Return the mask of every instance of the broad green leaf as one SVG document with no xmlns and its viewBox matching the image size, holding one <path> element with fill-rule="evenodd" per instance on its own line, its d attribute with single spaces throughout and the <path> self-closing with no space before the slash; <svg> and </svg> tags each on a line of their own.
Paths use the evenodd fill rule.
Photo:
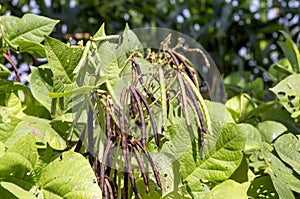
<svg viewBox="0 0 300 199">
<path fill-rule="evenodd" d="M 273 121 L 264 121 L 259 123 L 258 123 L 257 127 L 262 137 L 263 141 L 268 142 L 266 143 L 271 143 L 282 134 L 287 131 L 287 128 L 281 123 Z"/>
<path fill-rule="evenodd" d="M 14 132 L 14 130 L 18 123 L 22 120 L 16 117 L 12 114 L 10 113 L 6 107 L 0 107 L 0 141 L 1 141 L 5 144 L 6 141 L 11 137 Z"/>
<path fill-rule="evenodd" d="M 300 142 L 298 138 L 297 140 L 297 137 L 289 133 L 281 136 L 277 139 L 274 145 L 276 151 L 281 159 L 291 166 L 299 175 L 300 173 L 300 152 L 299 154 L 300 146 Z"/>
<path fill-rule="evenodd" d="M 172 124 L 168 125 L 167 127 L 167 131 L 170 135 L 170 141 L 167 142 L 163 145 L 156 162 L 157 162 L 158 166 L 163 168 L 168 165 L 173 161 L 177 160 L 183 156 L 189 156 L 185 154 L 187 153 L 191 153 L 193 154 L 191 158 L 193 159 L 193 156 L 200 156 L 200 155 L 197 144 L 194 140 L 198 139 L 196 134 L 193 132 L 197 132 L 197 127 L 196 122 L 193 122 L 189 127 L 187 124 L 185 118 L 178 117 L 174 117 L 172 120 Z M 165 158 L 163 162 L 161 158 Z M 156 158 L 155 156 L 154 159 Z"/>
<path fill-rule="evenodd" d="M 67 151 L 69 152 L 65 152 L 58 158 L 45 167 L 42 171 L 41 177 L 39 183 L 43 191 L 45 198 L 62 198 L 70 199 L 77 198 L 101 198 L 101 192 L 99 187 L 94 173 L 90 166 L 88 161 L 81 155 L 71 151 Z"/>
<path fill-rule="evenodd" d="M 42 58 L 46 57 L 46 55 L 45 51 L 44 46 L 39 43 L 30 41 L 26 41 L 20 40 L 21 41 L 17 41 L 18 49 L 19 53 L 23 53 L 25 52 L 30 54 L 38 58 Z"/>
<path fill-rule="evenodd" d="M 6 104 L 5 102 L 7 109 L 7 111 L 13 114 L 13 115 L 20 116 L 22 115 L 22 106 L 21 102 L 19 98 L 15 93 L 11 92 L 12 93 L 7 93 Z"/>
<path fill-rule="evenodd" d="M 149 182 L 150 195 L 147 195 L 146 191 L 146 187 L 144 183 L 143 179 L 137 179 L 136 181 L 136 185 L 142 198 L 154 199 L 158 199 L 161 198 L 161 194 L 159 188 L 157 186 L 156 182 L 155 182 L 150 179 Z"/>
<path fill-rule="evenodd" d="M 27 135 L 22 137 L 13 144 L 10 147 L 0 159 L 0 181 L 11 182 L 23 189 L 32 193 L 37 194 L 45 199 L 49 198 L 101 198 L 101 192 L 94 173 L 87 160 L 80 154 L 70 151 L 62 153 L 61 155 L 53 160 L 54 154 L 49 151 L 45 151 L 51 155 L 43 155 L 38 161 L 38 155 L 36 147 L 36 141 L 34 135 Z M 7 191 L 0 187 L 0 195 L 7 195 Z"/>
<path fill-rule="evenodd" d="M 53 20 L 49 18 L 32 14 L 25 14 L 14 26 L 11 30 L 11 31 L 6 33 L 13 47 L 16 48 L 18 44 L 18 41 L 29 41 L 39 43 L 44 40 L 44 35 L 49 35 L 52 31 L 54 27 L 59 21 L 57 20 Z"/>
<path fill-rule="evenodd" d="M 296 45 L 291 38 L 286 32 L 282 31 L 280 31 L 284 36 L 286 40 L 285 42 L 278 42 L 279 45 L 290 62 L 293 68 L 293 71 L 297 73 L 300 73 L 300 54 L 298 49 Z"/>
<path fill-rule="evenodd" d="M 259 132 L 255 127 L 250 124 L 246 123 L 240 123 L 242 124 L 238 124 L 239 130 L 240 132 L 244 133 L 247 137 L 246 143 L 245 146 L 245 151 L 249 151 L 254 150 L 259 148 L 259 144 L 262 140 L 261 136 Z"/>
<path fill-rule="evenodd" d="M 14 153 L 19 154 L 26 158 L 30 163 L 33 167 L 36 164 L 38 156 L 37 151 L 35 148 L 35 145 L 36 139 L 34 136 L 30 135 L 26 135 L 17 140 L 8 148 L 7 153 Z"/>
<path fill-rule="evenodd" d="M 300 82 L 300 74 L 294 74 L 287 77 L 279 83 L 274 87 L 270 89 L 273 93 L 275 93 L 278 98 L 283 106 L 285 107 L 287 111 L 291 113 L 291 118 L 296 118 L 300 116 L 300 86 L 299 88 Z"/>
<path fill-rule="evenodd" d="M 247 114 L 254 108 L 256 107 L 255 103 L 252 101 L 250 96 L 244 93 L 240 94 L 240 95 L 233 97 L 226 102 L 226 106 L 230 112 L 235 121 L 237 122 L 241 121 L 241 117 L 242 118 Z"/>
<path fill-rule="evenodd" d="M 186 189 L 186 185 L 181 184 L 180 164 L 176 159 L 175 161 L 163 168 L 159 169 L 160 173 L 160 178 L 163 185 L 162 190 L 162 198 L 167 199 L 185 199 L 190 198 L 190 197 Z"/>
<path fill-rule="evenodd" d="M 266 198 L 271 198 L 278 199 L 279 197 L 275 189 L 271 180 L 270 176 L 262 176 L 256 178 L 252 181 L 247 193 L 247 194 L 253 198 L 257 199 Z"/>
<path fill-rule="evenodd" d="M 53 149 L 59 150 L 63 150 L 67 147 L 66 144 L 65 140 L 51 127 L 50 122 L 49 120 L 39 118 L 30 116 L 27 116 L 22 118 L 23 120 L 16 127 L 13 134 L 9 137 L 6 143 L 8 145 L 13 142 L 21 136 L 28 135 L 26 134 L 31 134 L 35 136 L 37 140 L 38 143 L 42 143 L 45 147 L 47 142 Z"/>
<path fill-rule="evenodd" d="M 211 136 L 207 136 L 206 140 L 204 141 L 208 144 L 204 146 L 204 154 L 205 154 L 209 153 L 210 149 L 215 146 L 216 143 L 219 137 L 223 127 L 226 123 L 234 123 L 234 119 L 232 117 L 230 113 L 224 104 L 219 103 L 206 100 L 205 99 L 205 103 L 207 108 L 210 115 L 211 122 L 212 126 L 212 132 Z"/>
<path fill-rule="evenodd" d="M 31 188 L 32 184 L 36 181 L 33 169 L 38 157 L 36 148 L 35 147 L 35 137 L 31 135 L 28 135 L 21 138 L 14 143 L 6 152 L 4 156 L 0 158 L 0 181 L 4 180 L 13 182 L 27 190 Z"/>
<path fill-rule="evenodd" d="M 202 183 L 198 178 L 198 181 L 190 182 L 187 184 L 187 188 L 188 192 L 193 199 L 204 198 L 209 192 L 211 188 L 210 189 L 209 185 Z"/>
<path fill-rule="evenodd" d="M 122 35 L 122 37 L 121 44 L 117 46 L 116 51 L 116 56 L 118 60 L 119 67 L 120 69 L 123 65 L 128 56 L 133 53 L 136 49 L 142 53 L 143 53 L 143 47 L 136 35 L 135 35 L 133 31 L 130 30 L 128 25 L 126 25 L 126 27 L 123 32 Z"/>
<path fill-rule="evenodd" d="M 218 138 L 224 125 L 227 123 L 234 123 L 234 121 L 230 113 L 224 104 L 216 102 L 205 100 L 205 103 L 209 112 L 212 123 L 212 135 Z"/>
<path fill-rule="evenodd" d="M 280 199 L 284 199 L 288 198 L 292 199 L 295 198 L 293 193 L 291 189 L 294 187 L 290 185 L 291 181 L 294 185 L 295 181 L 290 179 L 293 179 L 292 170 L 286 167 L 282 161 L 270 152 L 270 148 L 272 151 L 273 147 L 268 144 L 263 142 L 262 144 L 261 142 L 261 148 L 263 157 L 269 168 L 264 172 L 268 173 L 270 176 L 272 181 L 277 193 L 278 193 Z"/>
<path fill-rule="evenodd" d="M 212 189 L 211 192 L 208 193 L 204 199 L 228 199 L 248 199 L 247 192 L 247 187 L 244 185 L 236 182 L 232 180 L 226 180 Z"/>
<path fill-rule="evenodd" d="M 219 138 L 214 149 L 207 155 L 201 159 L 194 160 L 192 150 L 188 150 L 180 159 L 181 166 L 184 168 L 181 172 L 184 180 L 188 182 L 194 182 L 200 179 L 204 179 L 210 181 L 223 181 L 229 178 L 238 167 L 242 161 L 243 155 L 242 151 L 245 146 L 246 136 L 239 129 L 237 125 L 228 123 L 223 128 Z"/>
<path fill-rule="evenodd" d="M 15 16 L 7 15 L 2 15 L 4 16 L 0 16 L 0 24 L 2 24 L 4 26 L 5 30 L 6 33 L 12 33 L 13 30 L 20 21 L 21 19 Z M 6 36 L 8 35 L 4 35 Z"/>
<path fill-rule="evenodd" d="M 50 68 L 53 73 L 53 77 L 54 77 L 53 81 L 57 82 L 58 81 L 64 84 L 69 84 L 73 83 L 75 79 L 75 73 L 74 75 L 73 71 L 75 68 L 81 57 L 82 51 L 82 49 L 77 47 L 70 47 L 67 45 L 53 38 L 46 36 L 45 39 L 45 48 L 47 55 L 48 60 L 48 64 Z M 63 91 L 63 88 L 59 90 Z"/>
<path fill-rule="evenodd" d="M 53 79 L 53 74 L 48 65 L 43 65 L 38 67 L 30 67 L 31 71 L 31 73 L 28 78 L 28 82 L 29 81 L 32 94 L 38 102 L 40 102 L 50 113 L 51 109 L 51 99 L 48 93 L 53 91 L 53 82 L 52 77 Z"/>
<path fill-rule="evenodd" d="M 20 187 L 15 184 L 8 182 L 6 182 L 2 181 L 1 183 L 0 181 L 0 185 L 7 190 L 17 197 L 19 198 L 26 199 L 36 199 L 36 197 L 34 197 L 34 195 Z"/>
</svg>

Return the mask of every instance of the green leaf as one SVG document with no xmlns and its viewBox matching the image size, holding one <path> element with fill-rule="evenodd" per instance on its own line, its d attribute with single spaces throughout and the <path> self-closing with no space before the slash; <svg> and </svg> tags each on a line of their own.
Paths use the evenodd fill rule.
<svg viewBox="0 0 300 199">
<path fill-rule="evenodd" d="M 102 36 L 106 36 L 105 31 L 105 24 L 103 23 L 96 33 L 93 35 L 93 38 L 102 37 Z"/>
<path fill-rule="evenodd" d="M 28 190 L 35 181 L 35 177 L 33 169 L 38 157 L 37 155 L 37 151 L 35 147 L 35 137 L 31 135 L 28 135 L 21 138 L 11 145 L 11 147 L 7 150 L 5 154 L 0 160 L 0 181 L 4 180 L 7 181 L 11 181 L 20 186 Z"/>
<path fill-rule="evenodd" d="M 96 177 L 87 160 L 80 154 L 70 151 L 62 153 L 61 155 L 53 160 L 53 152 L 49 154 L 50 150 L 46 150 L 45 155 L 38 160 L 38 155 L 36 147 L 36 141 L 34 135 L 27 135 L 22 137 L 13 144 L 10 147 L 6 152 L 5 155 L 0 158 L 0 181 L 11 182 L 23 189 L 44 198 L 91 198 L 101 198 L 101 191 L 97 183 Z M 0 195 L 8 195 L 7 191 L 3 187 L 0 191 Z"/>
<path fill-rule="evenodd" d="M 54 80 L 52 81 L 58 81 L 64 84 L 69 84 L 73 83 L 75 79 L 75 75 L 73 72 L 81 57 L 82 51 L 82 49 L 77 47 L 70 47 L 67 45 L 53 38 L 46 36 L 45 39 L 45 47 L 49 63 L 48 64 L 53 73 Z"/>
<path fill-rule="evenodd" d="M 33 167 L 36 164 L 38 156 L 37 151 L 35 148 L 35 145 L 36 139 L 34 136 L 30 135 L 26 135 L 17 140 L 8 148 L 7 153 L 16 153 L 21 155 L 27 159 Z"/>
<path fill-rule="evenodd" d="M 156 182 L 155 182 L 150 179 L 149 178 L 149 183 L 150 195 L 147 195 L 146 191 L 146 187 L 144 183 L 143 179 L 137 179 L 136 181 L 136 185 L 142 198 L 155 199 L 161 198 L 161 193 L 159 192 L 159 188 L 157 186 Z"/>
<path fill-rule="evenodd" d="M 278 31 L 281 32 L 283 34 L 286 40 L 285 42 L 278 42 L 279 45 L 290 62 L 293 68 L 293 71 L 297 73 L 300 73 L 300 54 L 298 49 L 296 45 L 291 38 L 287 33 L 283 31 Z"/>
<path fill-rule="evenodd" d="M 230 113 L 224 104 L 205 100 L 205 103 L 207 108 L 210 115 L 212 127 L 212 137 L 216 140 L 214 141 L 216 144 L 217 139 L 218 139 L 223 127 L 226 123 L 234 123 L 234 119 L 232 117 Z"/>
<path fill-rule="evenodd" d="M 127 24 L 122 34 L 122 43 L 118 46 L 117 47 L 116 52 L 116 56 L 118 60 L 119 68 L 122 67 L 125 61 L 130 54 L 134 52 L 135 48 L 136 49 L 140 52 L 143 53 L 143 47 L 141 43 L 137 37 L 134 33 L 134 32 L 130 30 L 128 24 Z"/>
<path fill-rule="evenodd" d="M 277 139 L 274 145 L 276 151 L 281 159 L 291 166 L 299 175 L 300 173 L 300 152 L 299 154 L 300 146 L 300 142 L 298 138 L 290 133 L 288 134 L 283 135 Z"/>
<path fill-rule="evenodd" d="M 64 139 L 51 127 L 50 122 L 49 120 L 39 118 L 30 116 L 27 116 L 22 118 L 23 120 L 16 127 L 13 134 L 10 137 L 6 142 L 7 146 L 8 145 L 21 136 L 25 135 L 30 134 L 34 135 L 39 143 L 43 143 L 45 147 L 47 142 L 52 148 L 58 150 L 63 150 L 67 148 L 66 143 Z"/>
<path fill-rule="evenodd" d="M 25 52 L 30 54 L 38 58 L 42 58 L 46 57 L 46 55 L 45 51 L 44 46 L 39 43 L 30 41 L 17 41 L 18 49 L 19 53 L 23 53 Z"/>
<path fill-rule="evenodd" d="M 255 103 L 253 102 L 251 98 L 248 94 L 243 93 L 239 95 L 234 97 L 233 97 L 226 102 L 226 106 L 230 112 L 232 116 L 236 122 L 240 122 L 243 117 L 256 107 Z"/>
<path fill-rule="evenodd" d="M 34 197 L 34 195 L 20 187 L 15 184 L 8 182 L 6 182 L 2 181 L 1 183 L 0 181 L 0 185 L 4 188 L 6 189 L 17 197 L 19 198 L 26 199 L 36 199 L 36 197 Z"/>
<path fill-rule="evenodd" d="M 300 116 L 300 86 L 299 88 L 300 82 L 300 74 L 294 74 L 289 76 L 284 79 L 274 87 L 270 89 L 273 93 L 275 93 L 278 98 L 283 106 L 285 107 L 287 111 L 291 113 L 292 118 L 296 118 Z"/>
<path fill-rule="evenodd" d="M 19 17 L 8 15 L 2 15 L 4 16 L 0 16 L 0 25 L 1 23 L 4 27 L 6 33 L 12 33 L 13 30 L 16 26 L 21 20 Z M 5 36 L 7 36 L 6 34 Z"/>
<path fill-rule="evenodd" d="M 88 162 L 83 156 L 77 153 L 70 151 L 64 152 L 61 156 L 49 164 L 42 172 L 41 177 L 39 183 L 43 190 L 45 198 L 51 198 L 51 196 L 58 198 L 64 198 L 68 199 L 77 198 L 101 198 L 101 192 L 96 179 L 95 175 Z"/>
<path fill-rule="evenodd" d="M 287 128 L 281 123 L 273 121 L 265 121 L 258 123 L 257 127 L 262 137 L 262 140 L 268 143 L 271 143 L 282 134 L 287 131 Z"/>
<path fill-rule="evenodd" d="M 43 65 L 38 67 L 30 67 L 31 69 L 31 73 L 28 78 L 28 82 L 29 81 L 32 94 L 36 100 L 42 104 L 50 113 L 51 109 L 51 99 L 48 93 L 53 91 L 53 82 L 52 77 L 53 79 L 53 74 L 48 65 Z"/>
<path fill-rule="evenodd" d="M 6 141 L 11 137 L 14 132 L 14 130 L 18 123 L 22 120 L 16 117 L 12 114 L 10 113 L 6 107 L 0 107 L 0 141 L 2 141 L 6 146 Z"/>
<path fill-rule="evenodd" d="M 222 199 L 226 198 L 235 199 L 248 199 L 247 193 L 247 189 L 248 187 L 242 184 L 240 184 L 232 180 L 226 180 L 212 189 L 211 192 L 208 193 L 204 199 Z"/>
<path fill-rule="evenodd" d="M 278 193 L 280 199 L 285 199 L 287 198 L 291 199 L 295 198 L 293 193 L 291 189 L 293 188 L 290 184 L 291 182 L 294 183 L 294 180 L 290 180 L 293 179 L 292 170 L 286 167 L 282 161 L 270 152 L 270 148 L 272 151 L 273 147 L 266 143 L 262 142 L 261 145 L 262 155 L 269 168 L 264 172 L 268 173 L 270 176 L 272 181 L 277 193 Z"/>
<path fill-rule="evenodd" d="M 181 166 L 185 169 L 181 171 L 184 180 L 190 183 L 191 182 L 198 181 L 199 179 L 203 179 L 214 182 L 219 181 L 223 181 L 229 178 L 238 167 L 242 161 L 243 155 L 242 151 L 245 145 L 246 137 L 239 129 L 237 125 L 228 123 L 223 128 L 214 150 L 213 150 L 207 155 L 202 159 L 197 161 L 193 160 L 193 156 L 192 151 L 188 151 L 189 153 L 184 154 L 180 159 Z"/>
<path fill-rule="evenodd" d="M 18 46 L 18 42 L 21 41 L 29 41 L 39 43 L 44 40 L 44 35 L 49 35 L 52 31 L 54 27 L 59 21 L 57 20 L 53 20 L 46 17 L 36 15 L 32 14 L 26 14 L 21 18 L 23 19 L 18 20 L 13 27 L 10 32 L 7 32 L 7 35 L 14 49 Z"/>
<path fill-rule="evenodd" d="M 6 101 L 6 106 L 8 111 L 14 115 L 22 116 L 23 115 L 22 112 L 22 106 L 21 101 L 18 96 L 14 93 L 13 92 L 11 93 L 7 93 L 7 97 L 8 97 Z"/>
<path fill-rule="evenodd" d="M 244 133 L 247 137 L 246 143 L 245 146 L 245 150 L 246 152 L 252 150 L 259 149 L 259 144 L 262 140 L 261 136 L 259 132 L 255 127 L 250 124 L 246 123 L 240 123 L 242 124 L 238 124 L 239 130 L 239 131 Z"/>
</svg>

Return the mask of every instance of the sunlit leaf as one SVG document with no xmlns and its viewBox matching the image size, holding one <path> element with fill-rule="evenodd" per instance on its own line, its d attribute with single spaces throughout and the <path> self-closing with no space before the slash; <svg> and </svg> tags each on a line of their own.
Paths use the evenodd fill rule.
<svg viewBox="0 0 300 199">
<path fill-rule="evenodd" d="M 20 187 L 15 184 L 8 182 L 6 182 L 2 181 L 1 183 L 0 181 L 0 185 L 7 190 L 17 197 L 19 198 L 26 199 L 36 199 L 36 197 L 34 197 L 34 195 L 27 191 L 26 191 Z"/>
<path fill-rule="evenodd" d="M 54 80 L 52 81 L 59 81 L 65 84 L 69 84 L 73 83 L 75 79 L 75 75 L 73 72 L 75 68 L 81 57 L 82 51 L 82 49 L 77 47 L 70 47 L 56 39 L 49 37 L 45 37 L 45 47 L 47 54 L 48 60 L 48 64 L 50 68 L 53 73 Z"/>
<path fill-rule="evenodd" d="M 273 93 L 275 93 L 278 98 L 283 106 L 285 107 L 288 112 L 290 112 L 292 117 L 296 118 L 300 116 L 300 86 L 299 88 L 300 82 L 300 74 L 292 74 L 284 79 L 280 82 L 274 87 L 270 89 Z"/>
<path fill-rule="evenodd" d="M 44 35 L 49 35 L 52 31 L 55 25 L 59 22 L 58 20 L 54 20 L 49 18 L 37 15 L 31 14 L 26 14 L 19 20 L 17 20 L 17 22 L 9 32 L 7 32 L 7 37 L 8 35 L 9 40 L 15 49 L 18 45 L 18 41 L 28 41 L 35 42 L 39 43 L 44 40 Z"/>
<path fill-rule="evenodd" d="M 277 139 L 274 145 L 276 151 L 281 159 L 291 166 L 299 175 L 300 173 L 300 152 L 299 154 L 300 146 L 300 142 L 298 138 L 297 140 L 297 137 L 289 133 L 281 136 Z"/>
<path fill-rule="evenodd" d="M 272 121 L 264 121 L 259 123 L 258 123 L 257 127 L 260 132 L 261 136 L 263 140 L 269 143 L 271 143 L 282 134 L 286 131 L 287 131 L 287 128 L 282 124 L 278 122 Z"/>
<path fill-rule="evenodd" d="M 212 189 L 204 198 L 205 199 L 222 199 L 226 198 L 235 199 L 248 199 L 247 192 L 247 186 L 240 184 L 232 180 L 226 180 Z"/>
</svg>

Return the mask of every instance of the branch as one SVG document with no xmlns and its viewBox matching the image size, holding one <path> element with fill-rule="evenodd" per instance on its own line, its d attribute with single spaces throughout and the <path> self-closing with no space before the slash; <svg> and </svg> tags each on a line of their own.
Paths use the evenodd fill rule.
<svg viewBox="0 0 300 199">
<path fill-rule="evenodd" d="M 16 80 L 19 82 L 21 82 L 20 78 L 20 74 L 19 73 L 16 65 L 12 59 L 11 59 L 10 55 L 10 51 L 11 50 L 7 49 L 7 53 L 3 53 L 4 58 L 11 64 L 16 75 Z"/>
</svg>

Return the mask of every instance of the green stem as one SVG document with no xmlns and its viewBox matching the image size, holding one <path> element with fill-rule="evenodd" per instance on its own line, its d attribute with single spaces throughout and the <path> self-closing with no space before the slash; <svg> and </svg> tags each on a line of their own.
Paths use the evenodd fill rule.
<svg viewBox="0 0 300 199">
<path fill-rule="evenodd" d="M 81 58 L 78 64 L 74 70 L 73 73 L 77 74 L 80 70 L 83 65 L 85 60 L 86 60 L 87 55 L 90 49 L 91 43 L 91 41 L 87 41 L 86 45 Z"/>
<path fill-rule="evenodd" d="M 119 39 L 120 36 L 118 35 L 110 35 L 108 36 L 103 36 L 89 39 L 92 41 L 97 42 L 107 41 L 105 40 Z"/>
</svg>

